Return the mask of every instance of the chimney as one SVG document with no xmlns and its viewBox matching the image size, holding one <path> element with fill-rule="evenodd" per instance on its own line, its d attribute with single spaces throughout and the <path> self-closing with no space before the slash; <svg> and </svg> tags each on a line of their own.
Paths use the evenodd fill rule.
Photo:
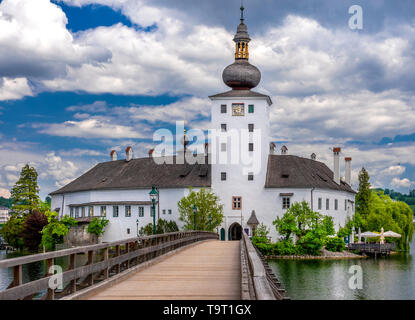
<svg viewBox="0 0 415 320">
<path fill-rule="evenodd" d="M 148 153 L 149 157 L 151 158 L 152 157 L 155 150 L 154 149 L 150 149 Z"/>
<path fill-rule="evenodd" d="M 117 161 L 117 154 L 116 150 L 112 150 L 110 154 L 111 160 L 112 161 Z"/>
<path fill-rule="evenodd" d="M 282 155 L 286 155 L 288 153 L 288 149 L 284 144 L 281 149 L 281 153 Z"/>
<path fill-rule="evenodd" d="M 317 157 L 315 153 L 312 153 L 311 155 L 311 159 L 314 160 L 316 160 Z"/>
<path fill-rule="evenodd" d="M 271 155 L 275 155 L 276 153 L 276 144 L 273 142 L 271 142 L 270 145 L 270 153 Z"/>
<path fill-rule="evenodd" d="M 350 187 L 351 183 L 351 166 L 352 158 L 350 157 L 346 157 L 345 160 L 345 181 Z"/>
<path fill-rule="evenodd" d="M 341 151 L 341 147 L 337 147 L 333 149 L 334 157 L 334 167 L 333 171 L 334 175 L 334 181 L 338 184 L 340 185 L 340 171 L 339 156 Z"/>
<path fill-rule="evenodd" d="M 128 148 L 127 146 L 125 153 L 126 151 L 126 162 L 128 162 L 132 160 L 133 156 L 133 151 L 131 146 L 129 146 Z"/>
</svg>

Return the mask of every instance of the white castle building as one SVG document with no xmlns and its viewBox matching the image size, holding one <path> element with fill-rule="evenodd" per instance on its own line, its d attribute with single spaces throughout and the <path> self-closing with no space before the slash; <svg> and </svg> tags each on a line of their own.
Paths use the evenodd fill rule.
<svg viewBox="0 0 415 320">
<path fill-rule="evenodd" d="M 103 241 L 114 241 L 136 236 L 138 229 L 152 222 L 152 205 L 149 196 L 152 186 L 156 186 L 159 193 L 156 214 L 157 218 L 175 221 L 181 226 L 177 204 L 183 197 L 188 195 L 190 186 L 196 191 L 207 187 L 219 196 L 224 207 L 224 221 L 217 230 L 222 240 L 239 240 L 243 231 L 252 236 L 252 231 L 261 222 L 269 227 L 273 240 L 277 239 L 278 235 L 272 223 L 277 217 L 281 217 L 293 203 L 307 201 L 311 209 L 333 217 L 336 229 L 346 223 L 347 218 L 354 214 L 355 192 L 351 187 L 351 158 L 345 158 L 345 179 L 340 178 L 340 148 L 334 148 L 333 172 L 324 163 L 317 161 L 315 153 L 308 158 L 289 155 L 286 147 L 282 145 L 281 154 L 276 154 L 276 145 L 271 141 L 270 126 L 270 110 L 273 104 L 269 96 L 252 91 L 261 81 L 261 72 L 249 62 L 249 45 L 250 39 L 241 8 L 241 21 L 234 39 L 236 45 L 235 62 L 223 71 L 223 81 L 232 89 L 227 92 L 211 96 L 211 129 L 221 132 L 225 138 L 212 140 L 209 150 L 218 150 L 202 157 L 204 161 L 195 164 L 185 163 L 175 163 L 178 156 L 166 157 L 174 163 L 157 164 L 151 151 L 148 158 L 134 159 L 131 147 L 127 147 L 125 160 L 117 160 L 117 152 L 111 151 L 111 161 L 99 164 L 80 177 L 59 190 L 51 193 L 53 209 L 64 215 L 70 215 L 82 221 L 88 221 L 95 217 L 105 216 L 109 221 Z M 256 165 L 249 169 L 239 161 L 221 161 L 234 151 L 237 146 L 241 157 L 255 159 Z M 229 132 L 239 133 L 240 141 L 226 138 Z"/>
</svg>

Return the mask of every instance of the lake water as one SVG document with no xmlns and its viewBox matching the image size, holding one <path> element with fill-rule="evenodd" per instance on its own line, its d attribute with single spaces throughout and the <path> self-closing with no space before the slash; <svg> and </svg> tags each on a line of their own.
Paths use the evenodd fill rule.
<svg viewBox="0 0 415 320">
<path fill-rule="evenodd" d="M 415 259 L 409 254 L 400 254 L 385 258 L 373 258 L 353 260 L 277 260 L 269 261 L 270 266 L 284 286 L 287 292 L 287 296 L 294 300 L 390 300 L 394 299 L 407 300 L 415 300 Z M 352 276 L 349 272 L 349 268 L 354 265 L 361 266 L 363 273 L 363 289 L 353 290 L 349 288 L 349 280 Z M 415 238 L 411 246 L 411 252 L 415 253 Z"/>
</svg>

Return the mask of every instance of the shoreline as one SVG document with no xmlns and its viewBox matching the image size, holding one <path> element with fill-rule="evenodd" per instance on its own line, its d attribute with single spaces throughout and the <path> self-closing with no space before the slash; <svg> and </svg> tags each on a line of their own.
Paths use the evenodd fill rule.
<svg viewBox="0 0 415 320">
<path fill-rule="evenodd" d="M 331 252 L 324 250 L 320 256 L 304 255 L 281 256 L 265 256 L 265 259 L 270 260 L 334 260 L 355 259 L 365 259 L 369 256 L 359 255 L 347 251 L 339 252 Z"/>
</svg>

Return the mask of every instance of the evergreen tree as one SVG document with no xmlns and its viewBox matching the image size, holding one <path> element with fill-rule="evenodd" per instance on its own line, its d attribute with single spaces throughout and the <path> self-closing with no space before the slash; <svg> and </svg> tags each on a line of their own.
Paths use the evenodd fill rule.
<svg viewBox="0 0 415 320">
<path fill-rule="evenodd" d="M 364 168 L 363 167 L 359 174 L 359 188 L 358 193 L 356 196 L 356 206 L 357 212 L 363 216 L 367 216 L 369 214 L 370 210 L 370 200 L 372 192 L 371 192 L 370 188 L 371 186 L 369 181 L 370 179 L 369 175 L 366 169 Z"/>
<path fill-rule="evenodd" d="M 12 210 L 14 214 L 21 217 L 25 217 L 30 214 L 33 210 L 37 208 L 39 204 L 39 188 L 37 182 L 38 175 L 35 168 L 31 167 L 27 164 L 21 171 L 19 179 L 14 186 L 11 191 L 11 197 L 13 200 Z"/>
</svg>

